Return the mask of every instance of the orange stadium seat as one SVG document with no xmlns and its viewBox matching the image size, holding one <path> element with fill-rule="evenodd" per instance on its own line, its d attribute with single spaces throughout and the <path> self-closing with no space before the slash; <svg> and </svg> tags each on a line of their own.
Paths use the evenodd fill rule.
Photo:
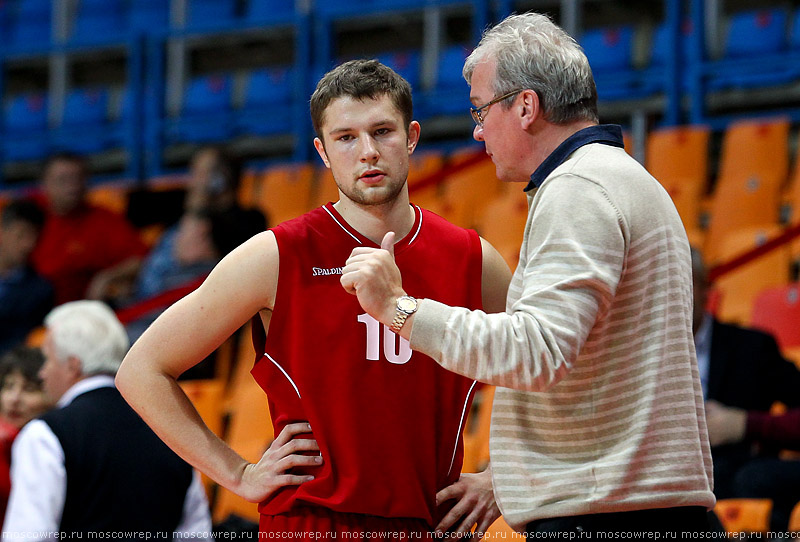
<svg viewBox="0 0 800 542">
<path fill-rule="evenodd" d="M 789 222 L 795 224 L 800 222 L 800 155 L 798 155 L 795 160 L 794 167 L 792 171 L 786 191 L 786 195 L 785 200 L 788 204 L 790 209 L 789 217 Z"/>
<path fill-rule="evenodd" d="M 126 214 L 128 203 L 128 191 L 127 187 L 115 185 L 101 185 L 89 189 L 87 193 L 87 198 L 90 203 L 107 209 L 119 214 Z"/>
<path fill-rule="evenodd" d="M 788 285 L 765 289 L 759 293 L 754 302 L 750 324 L 754 327 L 768 332 L 774 336 L 784 356 L 791 360 L 800 368 L 800 283 L 796 282 Z"/>
<path fill-rule="evenodd" d="M 793 533 L 800 532 L 800 502 L 793 508 L 789 521 L 788 530 Z"/>
<path fill-rule="evenodd" d="M 252 377 L 239 381 L 235 388 L 235 393 L 230 393 L 230 418 L 225 440 L 235 451 L 250 462 L 257 462 L 274 438 L 267 400 L 263 391 Z M 232 514 L 254 521 L 258 521 L 257 504 L 249 502 L 224 488 L 219 487 L 212 516 L 215 522 L 222 521 Z"/>
<path fill-rule="evenodd" d="M 789 225 L 795 226 L 800 224 L 800 155 L 798 155 L 787 187 L 783 197 L 783 202 L 788 211 L 786 218 Z M 796 239 L 792 244 L 792 256 L 795 261 L 800 260 L 800 239 Z"/>
<path fill-rule="evenodd" d="M 708 162 L 708 149 L 710 130 L 707 126 L 682 126 L 659 129 L 651 132 L 647 140 L 646 153 L 646 168 L 665 188 L 673 200 L 687 230 L 696 232 L 700 226 L 699 222 L 701 207 L 701 201 L 706 191 Z"/>
<path fill-rule="evenodd" d="M 513 530 L 506 522 L 501 515 L 487 530 L 485 539 L 489 541 L 498 539 L 507 540 L 516 540 L 520 542 L 526 540 L 525 536 Z"/>
<path fill-rule="evenodd" d="M 256 183 L 257 192 L 254 197 L 258 207 L 266 214 L 271 225 L 277 224 L 301 215 L 310 209 L 313 183 L 313 167 L 307 164 L 292 164 L 272 167 L 265 172 L 261 183 Z"/>
<path fill-rule="evenodd" d="M 740 533 L 744 532 L 757 533 L 763 533 L 768 531 L 769 521 L 773 502 L 769 499 L 720 499 L 713 510 L 728 533 Z"/>
<path fill-rule="evenodd" d="M 412 203 L 442 216 L 443 210 L 443 201 L 441 196 L 442 188 L 440 183 L 446 173 L 444 155 L 437 152 L 418 153 L 412 154 L 408 179 L 409 187 L 409 198 Z M 431 176 L 439 173 L 441 178 L 429 183 Z"/>
<path fill-rule="evenodd" d="M 180 381 L 179 384 L 189 398 L 203 420 L 212 432 L 218 436 L 222 436 L 224 419 L 223 408 L 223 400 L 225 383 L 217 379 L 209 380 L 194 380 Z M 208 495 L 212 494 L 213 481 L 201 472 L 201 478 Z"/>
<path fill-rule="evenodd" d="M 444 155 L 440 152 L 432 151 L 423 152 L 417 151 L 411 156 L 409 173 L 408 178 L 409 188 L 413 187 L 416 183 L 436 173 L 441 171 L 445 163 Z"/>
<path fill-rule="evenodd" d="M 252 169 L 248 169 L 242 173 L 241 179 L 237 193 L 237 199 L 240 205 L 244 207 L 252 207 L 257 205 L 256 196 L 260 190 L 260 184 L 263 180 L 263 174 Z"/>
<path fill-rule="evenodd" d="M 42 347 L 44 340 L 46 332 L 46 328 L 43 326 L 39 326 L 29 332 L 25 340 L 25 345 L 32 347 Z"/>
<path fill-rule="evenodd" d="M 223 400 L 225 388 L 225 383 L 217 379 L 206 379 L 202 380 L 192 380 L 180 381 L 179 384 L 194 405 L 203 420 L 212 432 L 218 436 L 222 436 L 223 420 Z"/>
<path fill-rule="evenodd" d="M 315 208 L 330 202 L 336 202 L 339 198 L 339 192 L 330 169 L 323 166 L 318 166 L 317 172 L 312 193 L 311 204 L 310 208 Z"/>
<path fill-rule="evenodd" d="M 520 186 L 508 184 L 504 187 L 500 195 L 496 196 L 487 206 L 476 223 L 476 228 L 479 234 L 496 248 L 512 270 L 516 267 L 528 213 L 528 204 L 527 199 Z"/>
<path fill-rule="evenodd" d="M 456 225 L 470 228 L 475 227 L 477 222 L 487 205 L 500 193 L 502 184 L 496 177 L 495 166 L 487 156 L 484 159 L 460 171 L 446 176 L 442 191 L 443 205 L 442 210 L 443 216 Z M 453 163 L 472 158 L 476 152 L 483 153 L 472 148 L 455 154 L 451 158 Z"/>
<path fill-rule="evenodd" d="M 711 201 L 709 226 L 704 246 L 708 264 L 719 263 L 721 243 L 727 233 L 741 227 L 778 224 L 782 190 L 788 174 L 788 143 L 789 121 L 784 119 L 765 121 L 742 121 L 732 124 L 725 133 L 720 162 L 720 171 Z"/>
<path fill-rule="evenodd" d="M 467 420 L 463 437 L 464 441 L 464 458 L 461 472 L 482 472 L 489 463 L 489 438 L 491 422 L 491 414 L 495 390 L 495 386 L 484 386 L 477 393 L 473 410 Z"/>
<path fill-rule="evenodd" d="M 790 281 L 790 255 L 788 247 L 779 247 L 753 261 L 720 277 L 714 284 L 714 288 L 721 293 L 716 315 L 720 320 L 745 325 L 749 324 L 755 300 L 759 293 L 767 288 L 787 285 Z M 782 229 L 778 226 L 744 228 L 731 232 L 723 239 L 719 254 L 722 261 L 728 261 L 752 248 L 760 245 L 779 234 Z"/>
</svg>

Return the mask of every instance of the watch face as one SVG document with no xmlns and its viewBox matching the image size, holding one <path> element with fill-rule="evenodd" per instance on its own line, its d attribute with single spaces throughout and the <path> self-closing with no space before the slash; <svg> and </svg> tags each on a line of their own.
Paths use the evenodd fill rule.
<svg viewBox="0 0 800 542">
<path fill-rule="evenodd" d="M 416 300 L 412 298 L 408 297 L 402 297 L 398 299 L 397 304 L 398 309 L 406 313 L 410 313 L 416 310 L 417 306 Z"/>
</svg>

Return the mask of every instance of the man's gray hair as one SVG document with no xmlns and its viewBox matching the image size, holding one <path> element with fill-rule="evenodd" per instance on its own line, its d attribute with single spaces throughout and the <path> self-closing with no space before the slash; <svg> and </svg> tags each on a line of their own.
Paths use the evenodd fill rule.
<svg viewBox="0 0 800 542">
<path fill-rule="evenodd" d="M 463 70 L 463 76 L 470 85 L 475 66 L 481 61 L 493 59 L 497 62 L 494 89 L 496 97 L 518 89 L 531 89 L 537 93 L 545 119 L 554 124 L 563 124 L 580 120 L 598 122 L 596 87 L 588 61 L 580 45 L 561 28 L 552 22 L 546 15 L 535 13 L 526 13 L 510 16 L 485 32 L 479 44 L 466 60 Z M 514 97 L 502 101 L 503 107 L 510 107 Z"/>
<path fill-rule="evenodd" d="M 45 318 L 44 323 L 52 343 L 56 356 L 62 360 L 71 357 L 77 358 L 81 362 L 83 375 L 88 375 L 106 373 L 115 375 L 130 346 L 130 342 L 125 329 L 111 309 L 100 301 L 81 300 L 63 304 L 53 309 Z"/>
</svg>

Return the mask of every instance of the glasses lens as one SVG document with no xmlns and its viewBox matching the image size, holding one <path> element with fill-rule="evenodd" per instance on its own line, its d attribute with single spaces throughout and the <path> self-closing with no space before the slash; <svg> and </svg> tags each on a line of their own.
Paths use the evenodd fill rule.
<svg viewBox="0 0 800 542">
<path fill-rule="evenodd" d="M 470 112 L 472 117 L 474 121 L 478 126 L 482 126 L 482 120 L 481 116 L 480 111 L 479 109 L 471 108 Z"/>
</svg>

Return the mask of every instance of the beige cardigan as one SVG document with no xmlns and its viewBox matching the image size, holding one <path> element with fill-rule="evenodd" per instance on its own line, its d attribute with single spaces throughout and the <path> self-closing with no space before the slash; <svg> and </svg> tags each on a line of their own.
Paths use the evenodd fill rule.
<svg viewBox="0 0 800 542">
<path fill-rule="evenodd" d="M 667 193 L 651 175 L 622 149 L 593 142 L 578 149 L 547 177 L 532 197 L 519 262 L 509 290 L 506 313 L 490 315 L 422 300 L 413 324 L 411 346 L 435 358 L 443 367 L 496 386 L 490 443 L 495 492 L 502 512 L 510 525 L 521 531 L 529 521 L 543 518 L 677 506 L 714 506 L 711 457 L 692 333 L 692 285 L 689 246 L 682 223 Z"/>
</svg>

